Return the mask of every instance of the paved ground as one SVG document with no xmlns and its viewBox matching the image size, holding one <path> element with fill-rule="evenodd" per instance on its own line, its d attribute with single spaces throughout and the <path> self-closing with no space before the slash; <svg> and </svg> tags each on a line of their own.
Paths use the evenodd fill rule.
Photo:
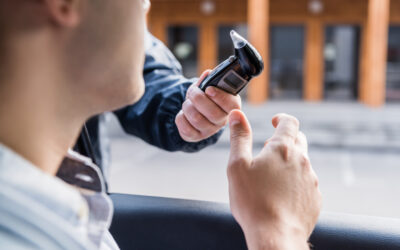
<svg viewBox="0 0 400 250">
<path fill-rule="evenodd" d="M 400 104 L 390 104 L 380 109 L 370 109 L 356 103 L 323 103 L 315 104 L 300 102 L 270 102 L 261 106 L 244 105 L 244 109 L 252 125 L 254 134 L 254 153 L 258 152 L 266 139 L 273 133 L 270 119 L 274 113 L 286 112 L 297 116 L 301 122 L 301 127 L 309 139 L 311 160 L 320 180 L 321 189 L 324 197 L 324 210 L 329 211 L 396 217 L 400 217 Z M 112 192 L 117 192 L 228 202 L 228 197 L 225 170 L 229 149 L 228 131 L 225 132 L 219 142 L 215 145 L 195 154 L 175 153 L 168 153 L 147 145 L 138 139 L 123 135 L 115 120 L 111 119 L 109 125 L 112 138 L 112 166 L 110 176 L 110 188 Z"/>
</svg>

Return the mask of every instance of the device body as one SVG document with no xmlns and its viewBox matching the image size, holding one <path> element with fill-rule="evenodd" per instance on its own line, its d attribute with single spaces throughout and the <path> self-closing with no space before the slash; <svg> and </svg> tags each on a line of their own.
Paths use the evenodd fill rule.
<svg viewBox="0 0 400 250">
<path fill-rule="evenodd" d="M 235 55 L 231 56 L 220 64 L 210 72 L 210 74 L 201 82 L 200 87 L 203 91 L 210 86 L 214 86 L 234 95 L 238 94 L 248 83 L 253 77 L 261 73 L 264 67 L 263 61 L 260 55 L 257 51 L 248 41 L 232 30 L 230 34 L 235 50 Z"/>
</svg>

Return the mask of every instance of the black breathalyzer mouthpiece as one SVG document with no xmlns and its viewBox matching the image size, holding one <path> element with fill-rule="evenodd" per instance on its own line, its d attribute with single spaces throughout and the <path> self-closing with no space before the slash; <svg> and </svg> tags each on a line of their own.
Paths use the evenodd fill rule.
<svg viewBox="0 0 400 250">
<path fill-rule="evenodd" d="M 200 87 L 204 92 L 208 86 L 212 86 L 217 87 L 225 91 L 234 95 L 238 94 L 248 83 L 253 77 L 258 75 L 262 72 L 264 65 L 262 58 L 255 48 L 245 39 L 233 30 L 230 33 L 236 54 L 231 56 L 220 64 L 210 72 L 208 76 L 201 82 Z"/>
</svg>

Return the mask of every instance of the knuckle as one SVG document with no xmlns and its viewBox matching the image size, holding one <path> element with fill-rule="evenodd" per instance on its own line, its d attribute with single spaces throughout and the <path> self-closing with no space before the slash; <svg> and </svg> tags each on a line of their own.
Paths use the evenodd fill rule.
<svg viewBox="0 0 400 250">
<path fill-rule="evenodd" d="M 195 84 L 192 84 L 188 89 L 186 94 L 186 98 L 190 98 L 192 96 L 194 88 L 196 87 Z"/>
<path fill-rule="evenodd" d="M 189 142 L 193 142 L 193 143 L 198 141 L 198 139 L 194 137 L 182 137 L 185 141 Z"/>
<path fill-rule="evenodd" d="M 212 87 L 214 91 L 214 95 L 213 98 L 222 100 L 223 98 L 224 100 L 224 95 L 225 91 L 224 93 L 220 88 L 216 87 Z"/>
<path fill-rule="evenodd" d="M 212 123 L 218 126 L 223 126 L 225 123 L 226 125 L 227 115 L 220 114 L 214 113 L 212 114 L 211 114 L 209 118 Z"/>
<path fill-rule="evenodd" d="M 190 139 L 195 139 L 196 133 L 197 132 L 193 131 L 192 130 L 187 124 L 182 121 L 184 119 L 182 118 L 178 118 L 177 123 L 177 125 L 179 133 L 183 139 L 187 140 Z"/>
<path fill-rule="evenodd" d="M 278 143 L 275 139 L 274 141 L 271 137 L 271 139 L 267 140 L 268 141 L 267 146 L 274 152 L 275 152 L 279 151 L 278 147 L 279 143 L 279 141 Z"/>
<path fill-rule="evenodd" d="M 234 96 L 230 94 L 226 94 L 221 100 L 222 105 L 224 105 L 224 109 L 229 113 L 231 111 L 235 109 L 241 109 L 241 101 L 240 96 Z"/>
<path fill-rule="evenodd" d="M 183 123 L 183 115 L 184 114 L 180 113 L 175 117 L 175 122 L 178 128 L 182 127 Z"/>
<path fill-rule="evenodd" d="M 221 117 L 221 113 L 220 115 L 214 107 L 212 111 L 211 109 L 210 112 L 207 112 L 207 118 L 214 123 L 217 123 L 223 119 L 223 117 Z"/>
<path fill-rule="evenodd" d="M 224 105 L 227 105 L 229 102 L 229 96 L 227 96 L 231 94 L 229 94 L 224 92 L 220 93 L 220 91 L 217 91 L 218 95 L 217 93 L 216 98 L 218 98 L 220 103 Z"/>
<path fill-rule="evenodd" d="M 298 140 L 300 140 L 302 142 L 307 143 L 307 138 L 305 134 L 301 131 L 299 131 L 297 135 Z"/>
<path fill-rule="evenodd" d="M 290 146 L 286 141 L 279 139 L 277 140 L 270 140 L 268 145 L 275 151 L 280 152 L 284 152 L 289 151 Z"/>
<path fill-rule="evenodd" d="M 282 131 L 282 136 L 288 138 L 292 139 L 290 140 L 294 140 L 298 139 L 296 137 L 296 135 L 295 135 L 291 132 L 292 130 L 292 128 L 288 128 L 288 129 L 283 132 Z"/>
<path fill-rule="evenodd" d="M 190 94 L 189 98 L 193 103 L 197 103 L 201 102 L 203 98 L 202 93 L 197 92 L 199 91 L 192 90 L 191 92 L 191 96 Z"/>
<path fill-rule="evenodd" d="M 319 187 L 319 181 L 318 177 L 314 179 L 314 185 L 315 187 Z"/>
<path fill-rule="evenodd" d="M 182 126 L 177 129 L 179 129 L 179 133 L 182 138 L 187 141 L 192 139 L 190 135 L 190 133 L 188 133 L 185 127 L 186 126 Z"/>
<path fill-rule="evenodd" d="M 188 99 L 184 101 L 182 105 L 182 111 L 185 113 L 187 113 L 191 105 L 191 101 Z"/>
<path fill-rule="evenodd" d="M 300 158 L 301 166 L 308 169 L 311 169 L 311 163 L 309 159 L 305 154 L 301 154 L 301 160 Z"/>
<path fill-rule="evenodd" d="M 191 122 L 196 124 L 197 125 L 203 125 L 201 124 L 205 121 L 204 120 L 203 116 L 197 111 L 195 111 L 191 113 L 190 118 Z"/>
<path fill-rule="evenodd" d="M 180 131 L 180 134 L 182 138 L 186 141 L 190 142 L 194 142 L 198 141 L 198 137 L 199 137 L 197 134 L 187 130 L 184 129 Z"/>
<path fill-rule="evenodd" d="M 283 144 L 281 144 L 279 148 L 280 148 L 281 157 L 282 157 L 284 161 L 288 162 L 289 161 L 289 157 L 290 153 L 289 154 L 290 148 L 286 143 Z"/>
<path fill-rule="evenodd" d="M 289 151 L 290 147 L 288 143 L 286 142 L 281 142 L 278 146 L 278 148 L 282 151 L 286 152 Z"/>
<path fill-rule="evenodd" d="M 175 121 L 177 124 L 177 120 L 178 122 L 181 118 L 182 113 L 180 111 L 175 117 Z"/>
<path fill-rule="evenodd" d="M 205 139 L 215 134 L 218 130 L 218 128 L 214 128 L 213 126 L 209 126 L 208 128 L 203 131 L 201 131 L 202 138 Z"/>
<path fill-rule="evenodd" d="M 279 154 L 283 161 L 288 162 L 291 160 L 294 160 L 292 158 L 293 153 L 295 153 L 295 149 L 293 148 L 293 144 L 289 143 L 287 140 L 279 139 L 275 139 L 273 140 L 269 140 L 267 144 L 267 147 L 270 147 L 272 152 Z"/>
<path fill-rule="evenodd" d="M 220 126 L 218 126 L 219 129 L 227 125 L 228 123 L 228 117 L 227 116 L 225 117 L 224 118 L 221 123 Z"/>
<path fill-rule="evenodd" d="M 184 137 L 191 138 L 192 136 L 192 134 L 189 127 L 185 125 L 181 125 L 180 128 L 181 135 L 186 136 Z"/>
<path fill-rule="evenodd" d="M 316 175 L 314 171 L 312 171 L 313 173 L 312 172 L 313 176 L 313 180 L 315 187 L 317 187 L 318 189 L 319 185 L 319 179 L 317 175 Z"/>
</svg>

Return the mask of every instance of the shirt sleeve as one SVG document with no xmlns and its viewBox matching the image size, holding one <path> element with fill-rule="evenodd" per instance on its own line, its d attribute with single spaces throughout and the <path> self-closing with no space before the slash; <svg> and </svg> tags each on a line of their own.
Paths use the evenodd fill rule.
<svg viewBox="0 0 400 250">
<path fill-rule="evenodd" d="M 182 74 L 182 69 L 180 64 L 164 44 L 149 33 L 146 33 L 146 55 L 143 75 L 145 82 L 145 92 L 143 97 L 136 103 L 114 112 L 117 116 L 125 132 L 129 134 L 134 135 L 142 139 L 148 143 L 168 151 L 176 151 L 193 152 L 198 151 L 203 148 L 216 142 L 222 133 L 222 130 L 210 137 L 197 143 L 190 143 L 183 140 L 180 136 L 175 123 L 175 117 L 180 110 L 185 99 L 186 92 L 190 85 L 197 81 L 197 78 L 189 79 L 185 78 Z"/>
</svg>

